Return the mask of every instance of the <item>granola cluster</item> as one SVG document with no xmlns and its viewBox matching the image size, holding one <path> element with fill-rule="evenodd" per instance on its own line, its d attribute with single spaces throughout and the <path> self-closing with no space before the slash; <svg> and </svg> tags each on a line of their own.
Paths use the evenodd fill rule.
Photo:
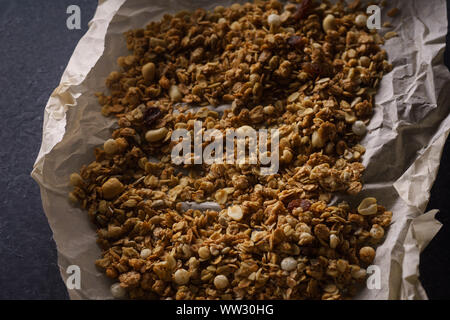
<svg viewBox="0 0 450 320">
<path fill-rule="evenodd" d="M 85 208 L 98 229 L 98 242 L 104 255 L 95 263 L 107 276 L 120 282 L 112 292 L 118 297 L 157 299 L 342 299 L 352 296 L 366 277 L 365 269 L 375 258 L 375 247 L 381 241 L 393 215 L 372 198 L 365 198 L 356 210 L 346 204 L 328 205 L 334 193 L 343 192 L 356 196 L 362 189 L 361 177 L 365 167 L 360 163 L 365 150 L 359 143 L 371 118 L 376 90 L 384 74 L 391 70 L 381 36 L 366 27 L 367 16 L 358 0 L 349 5 L 304 0 L 297 4 L 257 0 L 253 3 L 235 4 L 228 8 L 217 7 L 211 12 L 201 9 L 164 16 L 162 21 L 150 23 L 146 28 L 126 32 L 127 45 L 132 54 L 118 59 L 120 70 L 112 72 L 105 81 L 110 94 L 97 93 L 103 114 L 117 116 L 119 126 L 101 148 L 95 150 L 96 160 L 70 176 L 74 189 L 68 197 Z M 226 163 L 176 165 L 171 161 L 172 131 L 182 128 L 193 132 L 195 121 L 202 121 L 203 129 L 275 128 L 280 132 L 279 154 L 280 170 L 273 175 L 261 175 L 258 165 Z M 216 211 L 187 208 L 186 203 L 215 201 L 223 209 Z M 220 113 L 216 107 L 230 103 L 232 107 Z M 201 107 L 192 112 L 191 106 Z"/>
</svg>

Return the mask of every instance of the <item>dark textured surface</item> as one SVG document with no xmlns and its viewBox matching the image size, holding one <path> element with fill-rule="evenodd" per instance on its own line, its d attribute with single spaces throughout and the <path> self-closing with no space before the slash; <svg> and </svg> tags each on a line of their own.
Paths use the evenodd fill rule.
<svg viewBox="0 0 450 320">
<path fill-rule="evenodd" d="M 68 296 L 56 263 L 56 250 L 52 235 L 42 208 L 38 186 L 29 176 L 40 146 L 44 108 L 50 95 L 59 82 L 66 65 L 78 41 L 87 30 L 87 23 L 93 17 L 97 3 L 95 0 L 0 0 L 0 103 L 1 107 L 0 124 L 0 190 L 0 299 L 66 299 Z M 68 30 L 66 26 L 66 9 L 71 3 L 81 6 L 82 20 L 82 30 Z"/>
<path fill-rule="evenodd" d="M 78 41 L 87 30 L 87 24 L 94 14 L 97 3 L 95 0 L 0 0 L 0 139 L 1 143 L 0 152 L 0 299 L 67 299 L 68 295 L 60 276 L 56 261 L 56 250 L 51 231 L 42 209 L 38 187 L 29 176 L 41 142 L 41 134 L 44 108 L 48 98 L 53 90 L 58 84 L 63 71 Z M 436 208 L 441 210 L 437 218 L 444 223 L 444 227 L 422 255 L 421 272 L 421 279 L 431 299 L 450 299 L 450 249 L 450 218 L 449 214 L 450 176 L 450 143 L 448 142 L 445 149 L 439 174 L 433 189 L 429 208 Z M 82 30 L 70 30 L 66 29 L 67 7 L 73 4 L 80 5 L 82 16 Z"/>
</svg>

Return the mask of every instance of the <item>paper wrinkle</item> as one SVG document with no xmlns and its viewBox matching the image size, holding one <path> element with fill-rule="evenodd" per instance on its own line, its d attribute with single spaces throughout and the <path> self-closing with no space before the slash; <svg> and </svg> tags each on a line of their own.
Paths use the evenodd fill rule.
<svg viewBox="0 0 450 320">
<path fill-rule="evenodd" d="M 385 242 L 378 248 L 375 262 L 382 270 L 380 290 L 363 289 L 356 299 L 428 299 L 420 283 L 418 270 L 420 253 L 442 227 L 435 219 L 436 210 L 424 214 L 431 188 L 437 174 L 443 147 L 450 130 L 449 102 L 450 90 L 450 75 L 443 62 L 447 24 L 445 0 L 432 0 L 433 4 L 419 0 L 405 1 L 391 1 L 389 6 L 401 8 L 401 14 L 393 23 L 400 37 L 386 41 L 385 48 L 395 69 L 384 77 L 377 95 L 373 118 L 368 128 L 369 132 L 362 142 L 367 150 L 362 163 L 366 166 L 363 191 L 358 196 L 338 195 L 338 199 L 347 201 L 354 207 L 366 196 L 375 196 L 378 202 L 394 213 L 392 224 L 387 232 Z M 158 20 L 166 13 L 174 13 L 183 9 L 212 8 L 218 5 L 231 5 L 233 1 L 129 0 L 101 0 L 88 31 L 78 44 L 61 79 L 61 83 L 52 94 L 45 109 L 42 146 L 31 174 L 40 186 L 43 206 L 53 232 L 58 252 L 58 262 L 63 280 L 68 279 L 67 266 L 75 264 L 81 268 L 81 290 L 69 290 L 71 299 L 112 299 L 109 289 L 111 281 L 94 267 L 94 262 L 102 254 L 96 243 L 95 229 L 83 210 L 69 206 L 67 195 L 70 190 L 68 179 L 70 173 L 78 171 L 82 165 L 94 160 L 93 149 L 103 144 L 117 125 L 113 119 L 102 117 L 94 92 L 106 90 L 104 82 L 108 74 L 116 68 L 116 57 L 128 54 L 123 33 L 130 29 L 143 27 L 152 20 Z"/>
</svg>

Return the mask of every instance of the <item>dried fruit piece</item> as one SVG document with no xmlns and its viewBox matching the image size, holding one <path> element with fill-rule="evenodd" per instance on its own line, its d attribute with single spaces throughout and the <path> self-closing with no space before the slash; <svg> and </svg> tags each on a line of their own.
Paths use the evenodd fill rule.
<svg viewBox="0 0 450 320">
<path fill-rule="evenodd" d="M 144 121 L 144 123 L 148 126 L 152 126 L 161 116 L 161 112 L 159 108 L 157 107 L 150 107 L 145 109 L 143 117 Z"/>
<path fill-rule="evenodd" d="M 295 18 L 293 19 L 299 20 L 304 19 L 308 12 L 312 6 L 312 0 L 303 0 L 297 7 L 297 8 L 293 16 Z"/>
<path fill-rule="evenodd" d="M 290 201 L 287 207 L 288 210 L 291 211 L 296 208 L 299 207 L 300 207 L 305 211 L 309 210 L 311 203 L 309 200 L 305 199 L 296 199 L 291 201 Z"/>
</svg>

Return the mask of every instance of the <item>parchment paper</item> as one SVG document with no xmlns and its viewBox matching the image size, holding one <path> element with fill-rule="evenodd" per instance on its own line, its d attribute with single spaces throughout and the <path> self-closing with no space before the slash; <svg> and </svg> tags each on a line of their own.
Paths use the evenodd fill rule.
<svg viewBox="0 0 450 320">
<path fill-rule="evenodd" d="M 368 149 L 363 161 L 366 168 L 364 190 L 356 197 L 339 197 L 354 206 L 364 197 L 373 196 L 394 213 L 393 222 L 388 231 L 385 242 L 378 248 L 375 263 L 381 269 L 381 289 L 365 289 L 356 297 L 360 299 L 428 299 L 420 283 L 418 271 L 420 253 L 442 226 L 434 218 L 436 211 L 424 213 L 429 197 L 429 193 L 437 173 L 443 147 L 450 130 L 449 102 L 450 88 L 450 75 L 443 62 L 447 24 L 445 0 L 389 1 L 391 7 L 401 8 L 401 15 L 394 20 L 395 30 L 401 37 L 386 41 L 385 48 L 394 67 L 393 71 L 384 77 L 376 99 L 375 113 L 369 127 L 369 131 L 362 144 Z M 116 66 L 116 58 L 127 53 L 123 32 L 132 28 L 143 28 L 148 22 L 162 18 L 163 14 L 201 7 L 211 9 L 219 4 L 231 6 L 232 1 L 132 0 L 107 0 L 100 2 L 89 29 L 76 48 L 62 77 L 61 83 L 51 96 L 45 110 L 42 146 L 31 175 L 40 185 L 43 207 L 54 235 L 58 251 L 58 261 L 62 277 L 66 282 L 68 265 L 78 265 L 81 271 L 81 289 L 68 290 L 72 299 L 112 299 L 109 289 L 111 282 L 93 266 L 101 252 L 96 243 L 95 231 L 85 212 L 69 205 L 67 195 L 70 190 L 68 179 L 70 173 L 78 171 L 82 165 L 94 160 L 93 149 L 103 144 L 115 127 L 114 120 L 102 116 L 94 92 L 105 91 L 104 79 Z M 385 13 L 388 9 L 383 9 L 383 21 L 387 20 Z"/>
</svg>

